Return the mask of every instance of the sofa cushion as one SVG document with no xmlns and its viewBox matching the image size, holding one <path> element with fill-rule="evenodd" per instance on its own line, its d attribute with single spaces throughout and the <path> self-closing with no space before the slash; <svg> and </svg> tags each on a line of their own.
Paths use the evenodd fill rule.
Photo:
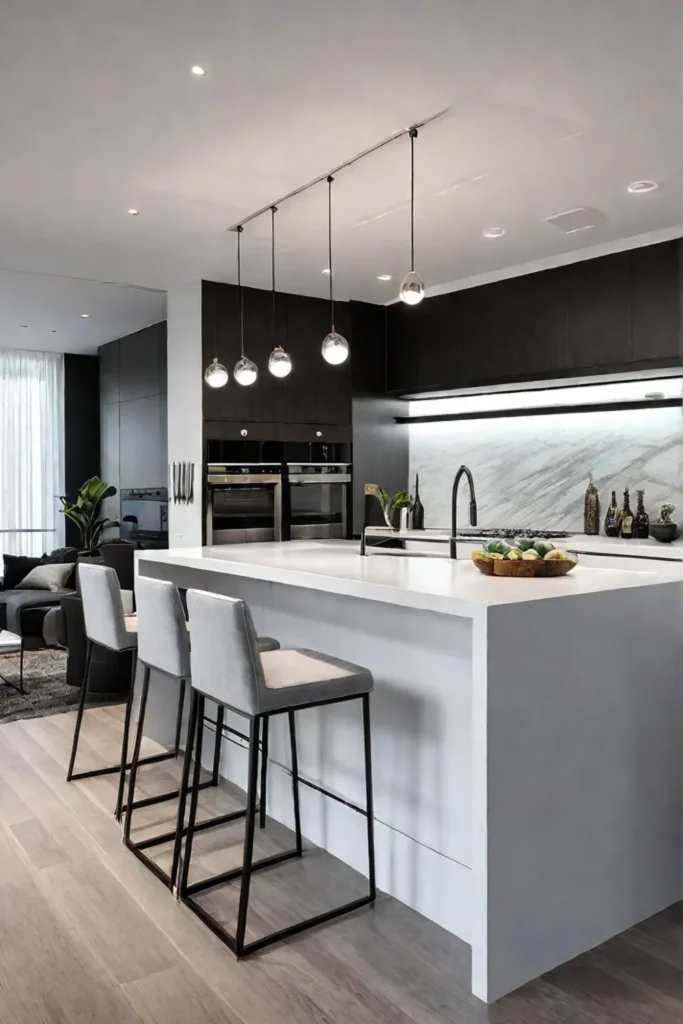
<svg viewBox="0 0 683 1024">
<path fill-rule="evenodd" d="M 3 557 L 4 568 L 3 569 L 3 586 L 5 590 L 10 590 L 15 588 L 17 584 L 23 580 L 30 571 L 41 564 L 41 558 L 5 554 Z"/>
<path fill-rule="evenodd" d="M 58 591 L 32 590 L 17 590 L 0 592 L 0 629 L 5 629 L 18 635 L 22 635 L 21 615 L 23 610 L 34 607 L 48 607 L 60 603 L 63 597 L 73 594 L 72 590 L 65 589 Z"/>
<path fill-rule="evenodd" d="M 66 588 L 67 582 L 73 571 L 73 567 L 70 563 L 42 564 L 32 569 L 22 581 L 16 585 L 16 590 L 47 590 L 51 591 L 62 590 Z"/>
</svg>

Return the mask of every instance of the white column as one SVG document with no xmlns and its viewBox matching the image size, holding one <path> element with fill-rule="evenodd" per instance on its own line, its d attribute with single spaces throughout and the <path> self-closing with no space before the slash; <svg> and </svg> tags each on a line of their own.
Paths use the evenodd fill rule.
<svg viewBox="0 0 683 1024">
<path fill-rule="evenodd" d="M 168 463 L 185 461 L 194 463 L 194 502 L 190 504 L 176 504 L 169 500 L 169 547 L 201 546 L 202 540 L 202 471 L 203 451 L 202 440 L 203 418 L 202 410 L 203 390 L 202 340 L 202 282 L 198 280 L 169 290 L 167 297 L 168 338 L 167 345 L 168 379 Z M 172 486 L 172 475 L 169 467 L 169 490 Z"/>
</svg>

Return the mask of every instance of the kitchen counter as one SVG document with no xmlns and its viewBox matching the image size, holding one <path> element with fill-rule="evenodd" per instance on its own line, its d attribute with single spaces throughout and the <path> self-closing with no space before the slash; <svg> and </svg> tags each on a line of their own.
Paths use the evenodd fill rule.
<svg viewBox="0 0 683 1024">
<path fill-rule="evenodd" d="M 364 665 L 373 672 L 372 729 L 378 886 L 472 945 L 472 991 L 489 1002 L 679 900 L 681 892 L 680 871 L 683 759 L 680 673 L 683 582 L 657 572 L 578 568 L 566 577 L 548 580 L 492 578 L 481 575 L 463 550 L 463 560 L 359 556 L 358 544 L 329 541 L 145 551 L 136 554 L 138 573 L 247 600 L 259 631 L 277 637 L 284 647 L 308 647 Z M 298 733 L 302 790 L 302 822 L 305 836 L 362 872 L 367 872 L 364 820 L 353 808 L 364 806 L 362 727 L 354 702 L 301 712 Z M 292 825 L 288 732 L 276 717 L 270 731 L 268 813 Z M 157 679 L 149 733 L 156 739 L 173 739 L 176 700 L 167 683 Z M 225 743 L 221 772 L 245 788 L 247 768 L 245 748 L 233 737 Z"/>
<path fill-rule="evenodd" d="M 651 537 L 646 539 L 631 539 L 613 538 L 602 536 L 592 536 L 579 534 L 572 536 L 565 540 L 556 542 L 556 546 L 579 553 L 600 554 L 611 556 L 644 558 L 662 560 L 683 560 L 683 537 L 669 543 L 663 543 Z"/>
</svg>

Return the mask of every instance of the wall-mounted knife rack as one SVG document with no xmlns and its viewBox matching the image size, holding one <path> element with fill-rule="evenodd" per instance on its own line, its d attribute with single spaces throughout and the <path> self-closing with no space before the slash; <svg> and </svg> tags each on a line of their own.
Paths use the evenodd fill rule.
<svg viewBox="0 0 683 1024">
<path fill-rule="evenodd" d="M 195 467 L 194 462 L 173 462 L 171 466 L 172 488 L 172 499 L 174 504 L 190 504 L 194 503 L 194 489 Z"/>
</svg>

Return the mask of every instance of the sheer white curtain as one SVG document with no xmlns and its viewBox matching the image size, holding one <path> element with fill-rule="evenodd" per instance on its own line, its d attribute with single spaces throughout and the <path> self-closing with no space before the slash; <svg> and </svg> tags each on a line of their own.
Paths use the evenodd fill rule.
<svg viewBox="0 0 683 1024">
<path fill-rule="evenodd" d="M 63 356 L 59 354 L 0 349 L 0 553 L 37 555 L 63 545 L 64 524 L 59 509 L 58 496 L 63 493 L 64 475 L 63 440 Z M 29 530 L 40 532 L 15 532 Z"/>
</svg>

